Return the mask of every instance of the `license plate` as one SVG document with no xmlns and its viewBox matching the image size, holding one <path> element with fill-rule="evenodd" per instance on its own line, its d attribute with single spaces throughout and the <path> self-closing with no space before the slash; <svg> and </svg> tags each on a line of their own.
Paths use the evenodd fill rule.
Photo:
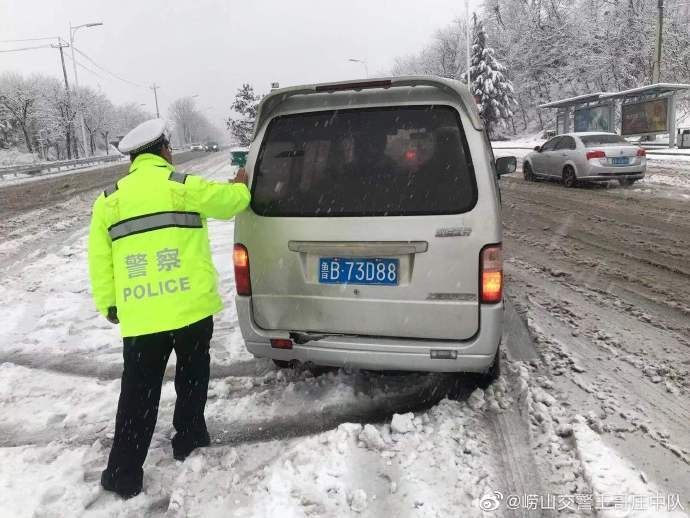
<svg viewBox="0 0 690 518">
<path fill-rule="evenodd" d="M 614 157 L 616 158 L 612 158 L 612 164 L 615 165 L 628 165 L 630 160 L 626 157 Z"/>
<path fill-rule="evenodd" d="M 320 258 L 319 271 L 319 282 L 327 284 L 351 284 L 374 285 L 398 285 L 399 260 L 386 258 Z"/>
</svg>

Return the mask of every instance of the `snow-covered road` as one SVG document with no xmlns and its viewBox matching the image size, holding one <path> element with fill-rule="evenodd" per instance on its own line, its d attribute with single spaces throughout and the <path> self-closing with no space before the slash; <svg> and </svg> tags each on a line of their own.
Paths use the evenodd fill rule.
<svg viewBox="0 0 690 518">
<path fill-rule="evenodd" d="M 507 179 L 503 184 L 510 287 L 504 376 L 485 391 L 475 390 L 474 382 L 441 375 L 331 372 L 315 378 L 307 370 L 276 370 L 270 362 L 255 359 L 244 350 L 233 304 L 232 223 L 211 222 L 210 233 L 227 308 L 216 318 L 207 417 L 214 444 L 180 463 L 173 460 L 169 442 L 174 395 L 172 359 L 162 396 L 158 424 L 145 468 L 144 493 L 126 503 L 99 489 L 98 480 L 112 436 L 122 362 L 119 333 L 94 311 L 88 290 L 85 245 L 92 190 L 47 207 L 12 214 L 0 241 L 0 504 L 1 516 L 439 516 L 503 516 L 554 515 L 567 510 L 576 515 L 623 516 L 615 509 L 622 497 L 627 516 L 681 515 L 690 505 L 687 361 L 688 335 L 686 297 L 666 317 L 649 306 L 636 310 L 625 297 L 593 276 L 572 275 L 566 247 L 568 214 L 536 216 L 530 207 L 538 203 L 525 194 L 521 180 Z M 179 168 L 219 179 L 231 176 L 225 152 L 184 164 Z M 651 224 L 635 238 L 668 240 L 660 223 Z M 547 204 L 562 193 L 547 183 L 539 193 Z M 578 241 L 572 259 L 593 253 Z M 635 293 L 644 297 L 655 291 L 644 282 Z M 527 495 L 538 496 L 537 511 L 528 509 Z M 687 254 L 687 241 L 670 248 Z M 560 229 L 556 237 L 543 230 L 547 226 Z M 683 256 L 669 255 L 683 269 Z M 524 498 L 517 505 L 508 495 Z M 449 389 L 455 399 L 443 398 Z M 637 512 L 632 498 L 639 497 Z"/>
</svg>

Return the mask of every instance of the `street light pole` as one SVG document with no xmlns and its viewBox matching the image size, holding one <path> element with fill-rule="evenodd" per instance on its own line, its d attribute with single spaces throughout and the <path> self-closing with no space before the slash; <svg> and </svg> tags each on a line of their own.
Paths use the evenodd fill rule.
<svg viewBox="0 0 690 518">
<path fill-rule="evenodd" d="M 74 35 L 79 28 L 101 26 L 103 22 L 95 22 L 72 27 L 70 20 L 69 25 L 69 37 L 70 35 L 69 45 L 71 49 L 71 54 L 75 84 L 75 97 L 79 97 L 79 87 L 77 69 L 74 47 Z M 85 127 L 83 110 L 78 106 L 80 117 L 80 121 L 82 141 L 84 146 L 84 154 L 87 155 L 87 147 Z"/>
<path fill-rule="evenodd" d="M 154 83 L 150 88 L 153 90 L 154 94 L 156 111 L 156 118 L 160 118 L 158 101 L 157 94 L 157 89 L 160 88 L 159 86 Z"/>
</svg>

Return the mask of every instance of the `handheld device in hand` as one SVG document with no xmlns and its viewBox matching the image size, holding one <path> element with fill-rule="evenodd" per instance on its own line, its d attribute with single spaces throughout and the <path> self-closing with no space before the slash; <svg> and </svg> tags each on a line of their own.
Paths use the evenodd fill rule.
<svg viewBox="0 0 690 518">
<path fill-rule="evenodd" d="M 244 148 L 237 148 L 232 150 L 231 151 L 231 165 L 235 165 L 241 167 L 245 167 L 247 159 L 248 149 Z"/>
</svg>

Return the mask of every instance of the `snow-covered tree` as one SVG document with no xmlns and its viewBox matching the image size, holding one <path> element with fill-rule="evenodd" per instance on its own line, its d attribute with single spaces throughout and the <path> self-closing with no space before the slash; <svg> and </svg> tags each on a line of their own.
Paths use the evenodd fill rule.
<svg viewBox="0 0 690 518">
<path fill-rule="evenodd" d="M 204 115 L 196 106 L 193 98 L 189 97 L 185 97 L 175 100 L 170 107 L 170 117 L 174 127 L 174 136 L 176 141 L 183 144 L 188 144 L 205 140 L 216 139 L 218 135 L 219 131 Z"/>
<path fill-rule="evenodd" d="M 115 136 L 121 137 L 139 124 L 149 119 L 153 118 L 153 115 L 144 110 L 136 103 L 129 103 L 115 107 L 114 120 L 114 124 L 112 130 Z"/>
<path fill-rule="evenodd" d="M 236 94 L 235 99 L 231 107 L 238 117 L 229 117 L 226 122 L 227 128 L 233 135 L 240 145 L 244 146 L 248 146 L 251 142 L 258 107 L 261 97 L 255 93 L 253 87 L 249 84 L 243 84 Z"/>
<path fill-rule="evenodd" d="M 466 22 L 458 18 L 445 27 L 436 32 L 431 43 L 425 47 L 418 53 L 396 59 L 391 73 L 396 76 L 405 75 L 433 75 L 453 79 L 459 79 L 466 67 L 466 49 L 465 40 Z"/>
<path fill-rule="evenodd" d="M 498 126 L 505 123 L 513 117 L 513 109 L 517 104 L 514 95 L 514 88 L 507 76 L 507 69 L 496 59 L 494 49 L 488 46 L 486 32 L 482 22 L 474 13 L 473 18 L 473 40 L 470 71 L 470 89 L 477 101 L 480 115 L 490 136 L 493 136 Z"/>
<path fill-rule="evenodd" d="M 63 85 L 57 79 L 45 81 L 42 90 L 42 111 L 41 116 L 42 126 L 49 128 L 51 133 L 56 140 L 54 142 L 58 159 L 63 158 L 72 159 L 75 149 L 75 140 L 73 134 L 73 129 L 76 119 L 76 110 L 69 100 Z M 65 147 L 61 147 L 57 140 L 57 134 L 61 134 Z M 61 151 L 65 151 L 63 156 Z"/>
<path fill-rule="evenodd" d="M 34 143 L 33 128 L 39 94 L 32 79 L 26 79 L 17 73 L 5 73 L 0 78 L 0 107 L 2 111 L 4 120 L 2 124 L 4 130 L 8 132 L 13 128 L 21 130 L 23 141 L 29 153 L 34 151 Z"/>
<path fill-rule="evenodd" d="M 78 97 L 80 104 L 80 108 L 83 114 L 85 129 L 87 133 L 88 143 L 91 155 L 95 154 L 99 146 L 98 138 L 114 116 L 114 107 L 108 98 L 102 93 L 94 90 L 88 87 L 81 87 L 79 93 Z M 105 147 L 106 151 L 108 147 L 107 141 Z"/>
</svg>

